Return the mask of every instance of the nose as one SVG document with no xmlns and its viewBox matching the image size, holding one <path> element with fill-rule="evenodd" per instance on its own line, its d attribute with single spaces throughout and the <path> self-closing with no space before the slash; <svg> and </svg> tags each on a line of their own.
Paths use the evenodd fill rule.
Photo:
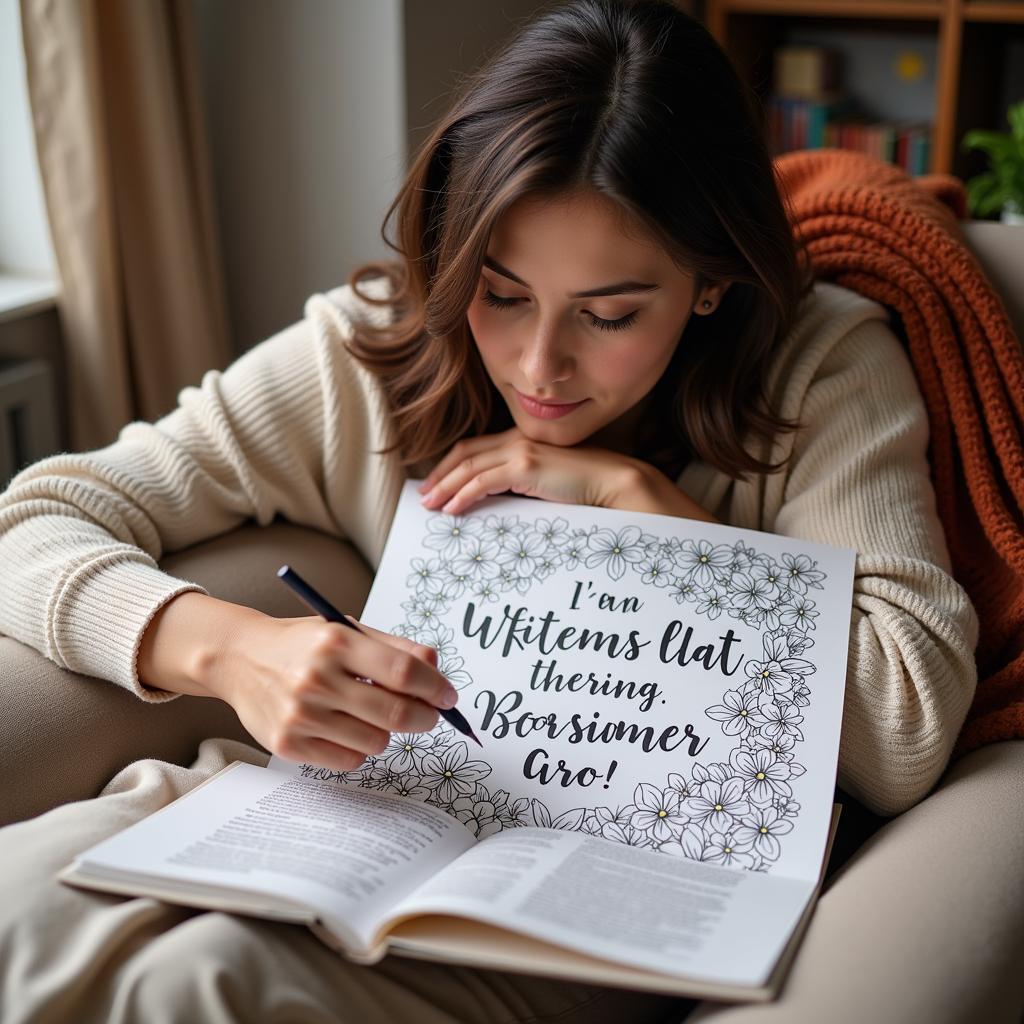
<svg viewBox="0 0 1024 1024">
<path fill-rule="evenodd" d="M 531 388 L 537 391 L 572 377 L 574 366 L 574 360 L 567 346 L 560 337 L 560 333 L 555 323 L 542 324 L 524 347 L 520 359 L 520 369 Z"/>
</svg>

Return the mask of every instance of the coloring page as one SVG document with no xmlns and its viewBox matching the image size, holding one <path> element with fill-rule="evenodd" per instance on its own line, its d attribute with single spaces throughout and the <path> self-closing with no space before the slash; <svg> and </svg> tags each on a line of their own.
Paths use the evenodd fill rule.
<svg viewBox="0 0 1024 1024">
<path fill-rule="evenodd" d="M 623 843 L 745 870 L 816 878 L 827 835 L 835 786 L 852 602 L 854 552 L 799 539 L 675 517 L 555 503 L 508 495 L 490 497 L 457 517 L 422 508 L 414 479 L 405 484 L 381 562 L 360 622 L 437 648 L 439 669 L 460 692 L 458 707 L 482 743 L 480 747 L 442 718 L 431 733 L 394 734 L 387 749 L 350 773 L 335 772 L 310 764 L 294 767 L 299 774 L 402 794 L 446 809 L 482 836 L 525 825 L 581 830 Z"/>
</svg>

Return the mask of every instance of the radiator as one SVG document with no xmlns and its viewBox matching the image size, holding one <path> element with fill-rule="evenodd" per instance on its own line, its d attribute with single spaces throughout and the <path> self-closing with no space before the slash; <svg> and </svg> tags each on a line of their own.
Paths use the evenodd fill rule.
<svg viewBox="0 0 1024 1024">
<path fill-rule="evenodd" d="M 0 361 L 0 488 L 1 490 L 20 469 L 58 450 L 58 429 L 53 375 L 49 364 L 40 358 L 18 361 Z"/>
</svg>

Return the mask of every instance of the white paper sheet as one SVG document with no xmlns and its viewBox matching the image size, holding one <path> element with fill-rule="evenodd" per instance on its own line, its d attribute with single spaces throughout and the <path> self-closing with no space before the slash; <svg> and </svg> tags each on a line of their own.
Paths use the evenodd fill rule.
<svg viewBox="0 0 1024 1024">
<path fill-rule="evenodd" d="M 836 775 L 851 612 L 854 552 L 788 537 L 666 516 L 564 505 L 512 496 L 491 497 L 459 517 L 424 510 L 412 479 L 405 486 L 361 622 L 438 648 L 440 668 L 460 691 L 459 707 L 484 744 L 480 749 L 442 720 L 431 734 L 395 735 L 389 748 L 352 773 L 273 760 L 272 767 L 306 776 L 413 795 L 450 811 L 481 837 L 525 824 L 585 831 L 633 845 L 742 870 L 816 880 L 827 835 Z"/>
</svg>

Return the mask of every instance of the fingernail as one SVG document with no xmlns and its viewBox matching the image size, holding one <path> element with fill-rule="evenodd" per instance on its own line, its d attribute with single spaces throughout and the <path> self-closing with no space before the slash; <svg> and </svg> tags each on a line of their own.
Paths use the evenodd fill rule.
<svg viewBox="0 0 1024 1024">
<path fill-rule="evenodd" d="M 428 481 L 424 480 L 417 486 L 417 490 L 423 494 L 425 489 L 429 489 L 429 485 Z"/>
<path fill-rule="evenodd" d="M 458 693 L 450 684 L 441 697 L 439 706 L 443 709 L 448 710 L 455 706 L 458 700 Z"/>
</svg>

